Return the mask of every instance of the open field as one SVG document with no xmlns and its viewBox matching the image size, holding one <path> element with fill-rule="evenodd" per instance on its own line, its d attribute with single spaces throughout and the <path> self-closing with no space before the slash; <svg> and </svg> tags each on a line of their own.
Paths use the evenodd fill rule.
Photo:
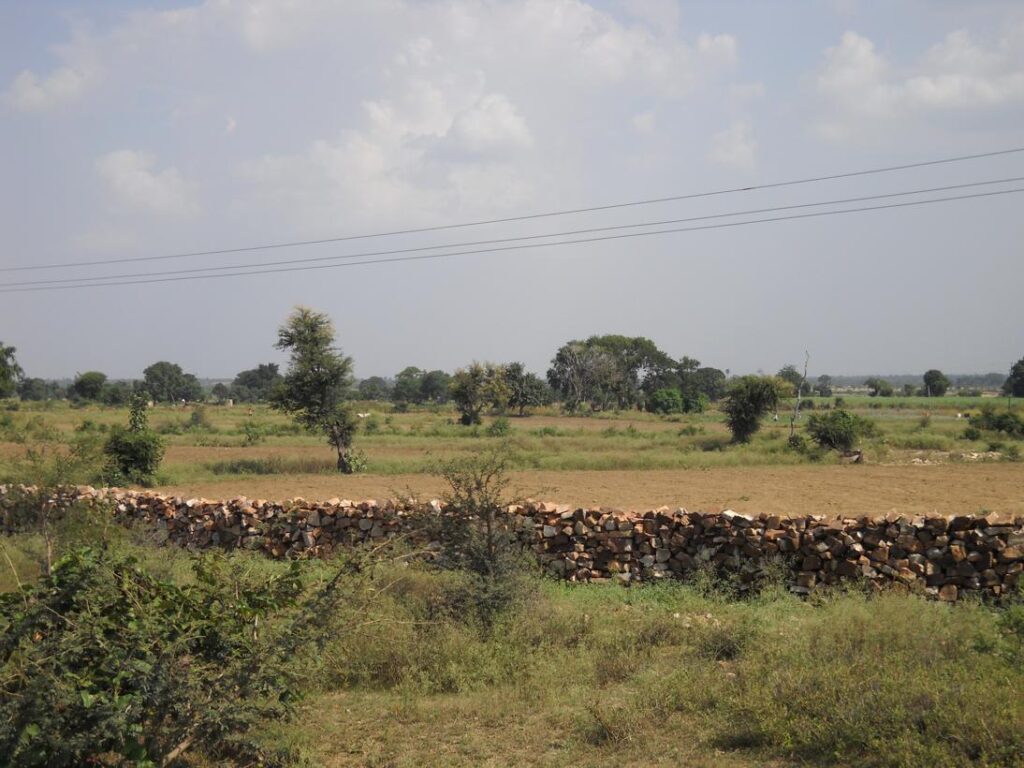
<svg viewBox="0 0 1024 768">
<path fill-rule="evenodd" d="M 298 706 L 291 718 L 259 720 L 250 735 L 266 753 L 288 755 L 279 765 L 380 767 L 630 765 L 736 768 L 822 765 L 894 767 L 944 765 L 1023 766 L 1024 600 L 1012 594 L 998 607 L 970 597 L 950 606 L 892 587 L 874 592 L 855 582 L 800 598 L 789 593 L 785 574 L 769 563 L 756 590 L 741 592 L 730 578 L 699 567 L 678 583 L 572 585 L 541 577 L 525 562 L 501 582 L 403 557 L 401 541 L 340 583 L 346 599 L 324 615 L 325 639 L 286 657 Z M 567 416 L 552 412 L 462 428 L 450 411 L 391 412 L 369 403 L 355 446 L 366 454 L 369 471 L 346 477 L 335 472 L 331 448 L 264 407 L 153 408 L 148 419 L 168 444 L 156 487 L 182 496 L 287 498 L 380 497 L 408 492 L 435 497 L 445 488 L 431 470 L 440 458 L 471 455 L 506 441 L 515 449 L 514 485 L 525 494 L 583 505 L 647 508 L 665 504 L 693 509 L 805 514 L 1024 512 L 1024 472 L 1019 441 L 988 432 L 967 440 L 963 411 L 977 411 L 983 401 L 882 402 L 850 397 L 846 406 L 875 423 L 875 433 L 863 443 L 865 464 L 842 464 L 835 453 L 791 449 L 787 414 L 765 422 L 750 445 L 731 445 L 721 412 L 666 418 L 638 412 Z M 83 551 L 130 555 L 131 569 L 188 589 L 195 563 L 218 562 L 223 581 L 282 578 L 289 566 L 241 550 L 226 556 L 153 547 L 145 532 L 72 517 L 55 528 L 55 556 Z M 61 405 L 0 411 L 0 479 L 31 480 L 39 465 L 25 459 L 30 452 L 50 456 L 77 441 L 101 443 L 112 425 L 127 421 L 125 410 Z M 4 537 L 0 592 L 31 587 L 45 577 L 46 547 L 37 532 Z M 337 560 L 300 562 L 305 591 L 314 593 L 351 554 Z M 180 768 L 207 768 L 224 763 L 199 745 L 173 763 Z M 261 642 L 285 635 L 286 616 L 259 620 Z M 128 637 L 142 625 L 132 617 L 159 602 L 143 600 L 126 615 Z M 200 692 L 220 680 L 203 676 Z"/>
<path fill-rule="evenodd" d="M 386 557 L 374 568 L 372 580 L 345 585 L 352 592 L 333 617 L 326 646 L 294 656 L 302 696 L 295 718 L 265 724 L 255 734 L 266 749 L 288 749 L 295 764 L 333 768 L 364 766 L 608 766 L 636 765 L 732 768 L 822 765 L 896 767 L 945 765 L 1014 766 L 1024 763 L 1024 705 L 1019 694 L 1024 679 L 1021 615 L 971 601 L 949 606 L 896 591 L 867 595 L 856 590 L 824 592 L 803 601 L 769 579 L 757 594 L 739 600 L 729 584 L 702 570 L 686 582 L 622 587 L 612 583 L 581 587 L 523 574 L 497 614 L 483 614 L 476 583 L 463 572 L 391 565 Z M 105 547 L 132 555 L 144 571 L 182 586 L 194 583 L 190 565 L 202 557 L 146 545 L 123 531 L 103 532 Z M 9 567 L 0 579 L 1 590 L 35 582 L 43 545 L 37 536 L 20 534 L 2 541 Z M 283 574 L 289 565 L 239 551 L 228 559 L 249 579 Z M 82 527 L 58 535 L 58 553 L 95 541 L 95 532 Z M 334 564 L 306 561 L 301 572 L 310 589 L 331 573 Z M 193 751 L 175 765 L 205 768 L 219 763 Z"/>
<path fill-rule="evenodd" d="M 284 417 L 262 406 L 206 407 L 199 414 L 188 408 L 158 407 L 150 411 L 150 423 L 168 442 L 166 457 L 158 475 L 158 487 L 171 493 L 212 498 L 242 495 L 267 498 L 385 497 L 408 491 L 425 496 L 436 496 L 442 488 L 430 471 L 437 459 L 472 454 L 506 439 L 516 451 L 514 483 L 523 494 L 577 504 L 639 508 L 665 505 L 701 509 L 856 515 L 896 510 L 907 513 L 1024 512 L 1024 462 L 1010 460 L 1020 455 L 1021 443 L 992 432 L 973 440 L 964 439 L 966 421 L 956 415 L 977 411 L 984 404 L 1005 405 L 990 398 L 886 398 L 846 397 L 844 407 L 875 422 L 877 435 L 864 441 L 865 464 L 841 466 L 834 454 L 805 455 L 787 446 L 789 414 L 781 410 L 779 423 L 767 420 L 750 445 L 732 446 L 721 413 L 664 417 L 633 411 L 567 417 L 551 410 L 524 418 L 508 418 L 506 433 L 495 437 L 492 418 L 480 427 L 462 428 L 447 409 L 392 413 L 388 404 L 362 403 L 358 408 L 373 415 L 364 420 L 355 445 L 367 455 L 367 472 L 349 477 L 337 474 L 331 449 L 315 436 L 300 431 Z M 31 410 L 24 403 L 19 410 L 0 412 L 0 474 L 15 479 L 18 460 L 30 446 L 54 446 L 87 434 L 99 440 L 111 425 L 127 421 L 125 410 L 99 407 L 73 408 L 63 403 Z"/>
</svg>

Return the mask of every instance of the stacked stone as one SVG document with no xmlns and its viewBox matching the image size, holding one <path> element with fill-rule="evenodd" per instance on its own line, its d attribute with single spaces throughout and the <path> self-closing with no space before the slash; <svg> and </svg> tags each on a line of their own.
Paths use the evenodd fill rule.
<svg viewBox="0 0 1024 768">
<path fill-rule="evenodd" d="M 833 584 L 842 579 L 861 578 L 877 586 L 895 582 L 944 600 L 956 600 L 960 592 L 983 590 L 997 597 L 1014 588 L 1024 567 L 1024 518 L 1002 518 L 996 515 L 947 517 L 907 517 L 899 515 L 836 519 L 814 516 L 788 517 L 761 515 L 755 517 L 734 512 L 701 513 L 663 508 L 639 515 L 606 509 L 571 509 L 543 504 L 517 511 L 535 517 L 540 534 L 535 545 L 539 558 L 548 570 L 570 580 L 587 581 L 598 579 L 645 580 L 676 576 L 705 564 L 737 573 L 748 583 L 758 576 L 769 559 L 781 558 L 794 572 L 792 591 L 807 595 L 817 584 Z"/>
<path fill-rule="evenodd" d="M 909 517 L 898 515 L 852 518 L 809 516 L 746 515 L 731 511 L 704 513 L 664 507 L 640 514 L 604 508 L 574 508 L 545 501 L 510 507 L 519 539 L 551 574 L 573 581 L 618 579 L 626 582 L 677 577 L 702 566 L 739 574 L 741 582 L 754 581 L 770 561 L 781 560 L 791 572 L 791 590 L 805 595 L 817 586 L 855 577 L 879 587 L 894 583 L 951 602 L 967 591 L 999 597 L 1014 589 L 1024 568 L 1024 517 L 1006 518 L 995 515 Z M 226 501 L 181 498 L 152 492 L 78 487 L 55 492 L 49 502 L 59 506 L 79 501 L 108 504 L 117 520 L 126 524 L 142 523 L 153 528 L 161 540 L 192 549 L 214 547 L 256 549 L 274 558 L 320 557 L 340 548 L 385 541 L 402 534 L 418 545 L 428 544 L 423 526 L 413 523 L 413 516 L 446 514 L 440 502 L 331 500 L 313 503 L 300 498 L 279 502 L 240 497 Z M 32 489 L 0 486 L 0 505 L 6 530 L 13 529 L 8 513 L 17 498 Z"/>
</svg>

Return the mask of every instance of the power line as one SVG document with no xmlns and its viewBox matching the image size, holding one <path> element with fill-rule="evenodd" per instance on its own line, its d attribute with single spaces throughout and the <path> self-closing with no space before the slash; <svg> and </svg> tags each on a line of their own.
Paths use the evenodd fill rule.
<svg viewBox="0 0 1024 768">
<path fill-rule="evenodd" d="M 0 288 L 70 284 L 113 279 L 146 278 L 195 273 L 203 273 L 320 262 L 396 255 L 444 249 L 461 248 L 571 236 L 601 232 L 678 224 L 732 217 L 859 202 L 1015 182 L 1024 181 L 1023 176 L 999 179 L 840 199 L 779 206 L 674 219 L 597 227 L 559 232 L 405 248 L 338 255 L 282 260 L 278 261 L 159 271 L 88 277 L 66 278 L 0 283 Z"/>
<path fill-rule="evenodd" d="M 1002 190 L 917 201 L 913 201 L 830 211 L 822 211 L 743 221 L 727 222 L 689 227 L 601 236 L 548 243 L 528 243 L 462 251 L 413 255 L 390 258 L 330 264 L 211 274 L 190 275 L 137 280 L 69 285 L 59 285 L 13 288 L 0 287 L 0 293 L 29 292 L 91 288 L 109 286 L 123 286 L 254 275 L 274 274 L 378 264 L 437 259 L 459 256 L 580 244 L 649 236 L 728 228 L 747 225 L 889 209 L 893 209 L 970 199 L 991 197 L 1024 192 L 1024 188 L 1014 188 L 1007 190 Z M 118 276 L 110 276 L 112 280 L 118 280 Z"/>
<path fill-rule="evenodd" d="M 728 194 L 778 188 L 878 174 L 1007 155 L 1024 152 L 1024 146 L 1006 149 L 864 170 L 738 187 L 602 205 L 435 226 L 403 229 L 372 233 L 229 248 L 149 256 L 88 261 L 0 267 L 0 272 L 52 269 L 70 267 L 92 266 L 210 256 L 324 244 L 409 234 L 413 234 L 523 221 L 702 198 Z"/>
</svg>

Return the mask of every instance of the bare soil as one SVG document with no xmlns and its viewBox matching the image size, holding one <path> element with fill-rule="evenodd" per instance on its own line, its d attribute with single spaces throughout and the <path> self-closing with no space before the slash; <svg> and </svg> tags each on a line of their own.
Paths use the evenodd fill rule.
<svg viewBox="0 0 1024 768">
<path fill-rule="evenodd" d="M 634 471 L 537 471 L 514 474 L 515 485 L 524 495 L 578 505 L 646 509 L 665 505 L 706 511 L 729 508 L 742 512 L 839 515 L 879 514 L 894 510 L 906 514 L 938 513 L 950 515 L 988 511 L 1024 515 L 1024 463 L 982 463 L 965 465 L 835 466 L 796 466 Z M 344 498 L 386 498 L 410 490 L 423 497 L 438 496 L 444 487 L 438 479 L 422 475 L 363 475 L 349 476 L 317 475 L 261 476 L 161 487 L 162 492 L 219 499 L 241 495 L 274 499 L 301 497 L 309 499 Z"/>
</svg>

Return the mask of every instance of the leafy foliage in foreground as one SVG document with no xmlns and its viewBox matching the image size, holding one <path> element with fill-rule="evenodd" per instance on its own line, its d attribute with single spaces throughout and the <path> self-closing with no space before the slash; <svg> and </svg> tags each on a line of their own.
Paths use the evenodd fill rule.
<svg viewBox="0 0 1024 768">
<path fill-rule="evenodd" d="M 297 695 L 297 670 L 292 658 L 299 645 L 323 643 L 337 599 L 337 576 L 317 593 L 305 594 L 298 563 L 267 578 L 245 572 L 236 561 L 208 556 L 194 560 L 194 581 L 183 586 L 149 575 L 134 558 L 87 547 L 76 549 L 54 564 L 51 574 L 34 585 L 0 596 L 0 751 L 9 765 L 58 767 L 91 764 L 171 765 L 195 744 L 220 764 L 284 764 L 284 756 L 266 754 L 253 735 L 257 726 L 290 714 Z"/>
</svg>

